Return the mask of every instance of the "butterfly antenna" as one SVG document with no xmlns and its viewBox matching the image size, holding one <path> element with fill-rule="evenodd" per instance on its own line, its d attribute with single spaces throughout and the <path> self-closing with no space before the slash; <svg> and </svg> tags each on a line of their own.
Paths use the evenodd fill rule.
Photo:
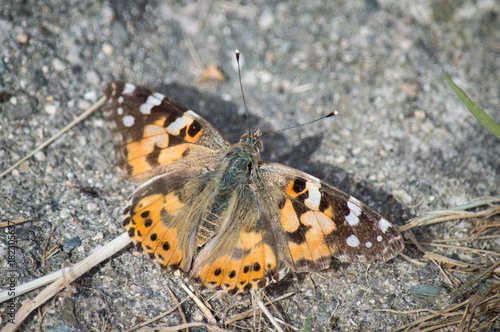
<svg viewBox="0 0 500 332">
<path fill-rule="evenodd" d="M 243 89 L 241 76 L 240 63 L 240 54 L 239 50 L 236 50 L 235 53 L 237 63 L 238 73 L 240 88 L 242 95 L 245 110 L 246 118 L 246 124 L 248 131 L 249 137 L 250 135 L 249 118 L 249 114 Z"/>
<path fill-rule="evenodd" d="M 273 133 L 277 133 L 292 129 L 298 128 L 304 126 L 306 126 L 324 119 L 327 118 L 332 117 L 338 114 L 338 112 L 337 111 L 333 111 L 328 114 L 320 117 L 316 119 L 305 123 L 294 125 L 293 126 L 281 129 Z"/>
</svg>

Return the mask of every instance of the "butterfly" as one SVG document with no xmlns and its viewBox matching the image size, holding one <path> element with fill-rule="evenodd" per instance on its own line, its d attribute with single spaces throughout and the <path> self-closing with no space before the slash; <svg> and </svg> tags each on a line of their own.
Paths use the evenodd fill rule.
<svg viewBox="0 0 500 332">
<path fill-rule="evenodd" d="M 124 211 L 123 225 L 139 251 L 143 251 L 167 270 L 181 269 L 192 283 L 203 289 L 224 291 L 233 294 L 261 288 L 284 277 L 289 272 L 318 271 L 329 267 L 333 256 L 342 262 L 371 262 L 377 260 L 387 261 L 401 252 L 404 247 L 401 234 L 389 221 L 355 198 L 308 174 L 281 164 L 260 160 L 260 152 L 263 148 L 260 128 L 243 135 L 238 143 L 231 145 L 217 129 L 193 111 L 159 93 L 134 84 L 116 81 L 109 84 L 104 92 L 107 98 L 104 110 L 117 142 L 119 160 L 118 164 L 127 180 L 142 183 L 131 196 Z"/>
</svg>

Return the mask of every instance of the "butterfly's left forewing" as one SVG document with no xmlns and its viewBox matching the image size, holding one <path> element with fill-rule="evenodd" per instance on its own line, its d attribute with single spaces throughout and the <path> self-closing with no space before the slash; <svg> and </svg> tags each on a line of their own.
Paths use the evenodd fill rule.
<svg viewBox="0 0 500 332">
<path fill-rule="evenodd" d="M 142 182 L 151 178 L 156 175 L 185 168 L 195 164 L 209 163 L 217 154 L 228 148 L 229 144 L 222 134 L 209 123 L 191 110 L 157 92 L 148 89 L 134 84 L 116 81 L 109 84 L 104 92 L 107 98 L 107 103 L 104 110 L 115 136 L 118 145 L 119 165 L 128 180 L 136 182 Z"/>
<path fill-rule="evenodd" d="M 263 184 L 260 193 L 260 200 L 267 203 L 269 218 L 281 252 L 289 267 L 295 271 L 317 271 L 328 267 L 333 256 L 343 262 L 371 262 L 377 260 L 387 261 L 401 252 L 404 246 L 400 233 L 389 221 L 353 197 L 305 173 L 280 164 L 265 162 L 261 162 L 259 169 L 259 182 Z"/>
</svg>

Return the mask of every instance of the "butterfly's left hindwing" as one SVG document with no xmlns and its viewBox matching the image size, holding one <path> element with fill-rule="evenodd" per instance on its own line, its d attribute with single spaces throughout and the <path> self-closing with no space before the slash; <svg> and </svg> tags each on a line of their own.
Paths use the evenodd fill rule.
<svg viewBox="0 0 500 332">
<path fill-rule="evenodd" d="M 138 250 L 143 251 L 162 266 L 168 269 L 177 268 L 188 273 L 197 249 L 197 233 L 205 209 L 213 197 L 213 173 L 209 172 L 203 167 L 198 168 L 193 167 L 182 171 L 176 171 L 155 177 L 143 185 L 136 189 L 130 200 L 129 205 L 125 210 L 123 224 Z"/>
</svg>

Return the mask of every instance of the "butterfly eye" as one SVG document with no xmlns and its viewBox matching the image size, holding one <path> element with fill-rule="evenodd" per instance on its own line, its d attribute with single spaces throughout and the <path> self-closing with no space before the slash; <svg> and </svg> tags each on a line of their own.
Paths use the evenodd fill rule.
<svg viewBox="0 0 500 332">
<path fill-rule="evenodd" d="M 258 140 L 254 142 L 254 148 L 259 152 L 261 152 L 263 148 L 263 143 L 259 140 Z"/>
</svg>

